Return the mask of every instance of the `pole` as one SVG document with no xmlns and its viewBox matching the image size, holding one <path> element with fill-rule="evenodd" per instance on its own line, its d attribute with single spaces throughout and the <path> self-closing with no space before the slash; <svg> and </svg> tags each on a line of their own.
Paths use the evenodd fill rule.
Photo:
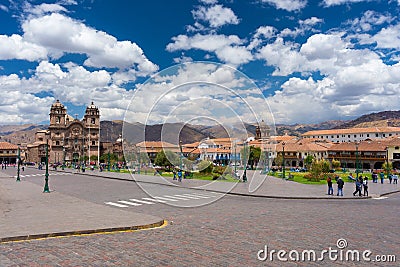
<svg viewBox="0 0 400 267">
<path fill-rule="evenodd" d="M 184 169 L 183 168 L 183 161 L 182 163 L 183 159 L 182 161 L 183 156 L 182 147 L 182 141 L 179 141 L 180 155 L 180 170 Z"/>
<path fill-rule="evenodd" d="M 270 167 L 269 166 L 270 162 L 269 164 L 270 158 L 269 159 L 270 155 L 270 148 L 268 148 L 267 151 L 267 158 L 266 156 L 267 162 L 267 170 L 266 171 L 268 175 L 269 173 Z"/>
<path fill-rule="evenodd" d="M 108 150 L 108 167 L 107 168 L 109 172 L 110 170 L 110 153 Z"/>
<path fill-rule="evenodd" d="M 17 162 L 17 177 L 16 181 L 18 182 L 22 181 L 20 179 L 20 147 L 18 146 Z"/>
<path fill-rule="evenodd" d="M 387 162 L 386 170 L 387 178 L 389 178 L 389 156 L 388 147 L 386 147 L 386 164 Z"/>
<path fill-rule="evenodd" d="M 234 174 L 236 178 L 237 170 L 237 165 L 236 167 L 237 163 L 237 159 L 236 148 L 236 141 L 234 144 Z"/>
<path fill-rule="evenodd" d="M 141 157 L 140 152 L 140 147 L 138 147 L 138 174 L 140 174 L 141 164 L 141 158 L 140 155 Z"/>
<path fill-rule="evenodd" d="M 243 182 L 247 182 L 247 142 L 244 142 L 244 167 Z"/>
<path fill-rule="evenodd" d="M 47 139 L 46 146 L 46 154 L 45 165 L 46 163 L 45 180 L 44 191 L 42 192 L 46 193 L 50 193 L 48 182 L 49 177 L 48 168 L 48 141 Z"/>
<path fill-rule="evenodd" d="M 283 148 L 282 155 L 283 153 L 283 157 L 282 170 L 282 178 L 285 179 L 285 143 L 283 142 L 282 144 Z"/>
<path fill-rule="evenodd" d="M 358 172 L 359 174 L 358 165 L 358 144 L 356 141 L 356 178 L 358 182 L 359 175 Z"/>
</svg>

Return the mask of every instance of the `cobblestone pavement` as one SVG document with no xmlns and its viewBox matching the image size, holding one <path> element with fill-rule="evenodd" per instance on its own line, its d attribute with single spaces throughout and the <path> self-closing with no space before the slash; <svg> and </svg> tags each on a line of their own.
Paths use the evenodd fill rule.
<svg viewBox="0 0 400 267">
<path fill-rule="evenodd" d="M 346 249 L 371 250 L 373 255 L 382 254 L 392 254 L 400 257 L 399 219 L 400 209 L 400 194 L 394 194 L 385 199 L 351 200 L 290 200 L 268 199 L 234 196 L 227 196 L 213 204 L 197 208 L 176 208 L 164 205 L 156 205 L 146 206 L 141 212 L 166 218 L 169 222 L 168 227 L 145 231 L 70 237 L 0 244 L 0 266 L 216 266 L 390 266 L 398 266 L 398 263 L 354 262 L 329 261 L 327 257 L 321 262 L 281 262 L 275 257 L 273 261 L 257 261 L 257 252 L 267 245 L 269 249 L 299 250 L 314 250 L 319 252 L 330 247 L 337 249 L 336 243 L 339 238 L 345 238 L 349 244 Z"/>
</svg>

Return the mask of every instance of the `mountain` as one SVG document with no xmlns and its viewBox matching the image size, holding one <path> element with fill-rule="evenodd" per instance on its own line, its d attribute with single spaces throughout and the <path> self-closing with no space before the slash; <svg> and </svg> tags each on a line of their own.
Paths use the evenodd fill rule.
<svg viewBox="0 0 400 267">
<path fill-rule="evenodd" d="M 400 111 L 384 111 L 382 112 L 372 113 L 364 115 L 354 120 L 349 121 L 344 123 L 341 125 L 334 128 L 334 129 L 343 128 L 355 128 L 378 127 L 386 127 L 384 126 L 400 127 Z"/>
<path fill-rule="evenodd" d="M 170 143 L 177 144 L 181 141 L 184 143 L 191 143 L 199 141 L 206 138 L 223 138 L 231 136 L 239 137 L 243 139 L 249 136 L 255 136 L 256 125 L 246 123 L 238 125 L 233 125 L 231 128 L 227 129 L 220 125 L 207 126 L 203 125 L 195 125 L 180 123 L 174 123 L 150 125 L 146 125 L 139 123 L 129 123 L 118 120 L 112 121 L 101 121 L 101 142 L 115 142 L 122 133 L 124 128 L 124 136 L 125 140 L 133 144 L 138 143 L 144 140 L 153 141 L 165 141 Z M 348 121 L 333 120 L 315 124 L 302 124 L 286 125 L 280 124 L 276 125 L 276 132 L 271 132 L 271 135 L 282 135 L 286 134 L 296 136 L 300 136 L 307 131 L 316 130 L 363 127 L 378 127 L 391 126 L 400 127 L 400 111 L 384 111 L 364 115 L 354 120 Z M 16 144 L 28 144 L 34 142 L 34 136 L 36 131 L 47 129 L 47 125 L 24 124 L 26 125 L 0 125 L 0 141 L 4 141 Z"/>
</svg>

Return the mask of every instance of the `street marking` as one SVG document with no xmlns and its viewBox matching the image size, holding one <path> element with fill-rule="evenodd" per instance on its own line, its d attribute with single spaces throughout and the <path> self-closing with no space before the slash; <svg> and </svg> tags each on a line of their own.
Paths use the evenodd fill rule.
<svg viewBox="0 0 400 267">
<path fill-rule="evenodd" d="M 174 196 L 164 195 L 164 197 L 175 199 L 180 200 L 188 200 L 191 198 L 186 198 Z"/>
<path fill-rule="evenodd" d="M 193 193 L 194 196 L 200 198 L 211 198 L 215 196 L 210 196 L 197 194 Z M 188 194 L 181 194 L 184 195 L 190 195 Z"/>
<path fill-rule="evenodd" d="M 379 200 L 386 199 L 389 197 L 382 196 L 380 197 L 375 197 L 371 199 Z"/>
<path fill-rule="evenodd" d="M 128 206 L 112 202 L 105 202 L 105 204 L 114 206 L 124 208 L 128 207 Z"/>
<path fill-rule="evenodd" d="M 173 199 L 162 197 L 154 197 L 155 199 L 159 199 L 169 201 L 179 201 L 177 199 Z"/>
<path fill-rule="evenodd" d="M 144 204 L 155 204 L 155 203 L 147 201 L 134 199 L 130 199 L 128 200 L 132 201 Z"/>
<path fill-rule="evenodd" d="M 186 195 L 182 194 L 183 195 L 174 195 L 174 196 L 186 198 L 193 199 L 200 199 L 202 198 L 198 197 L 187 194 Z"/>
<path fill-rule="evenodd" d="M 156 202 L 163 203 L 167 203 L 167 202 L 162 200 L 149 198 L 142 198 L 142 199 Z"/>
<path fill-rule="evenodd" d="M 141 206 L 142 204 L 130 202 L 129 201 L 125 201 L 121 200 L 122 201 L 117 201 L 120 203 L 129 205 L 134 206 Z"/>
</svg>

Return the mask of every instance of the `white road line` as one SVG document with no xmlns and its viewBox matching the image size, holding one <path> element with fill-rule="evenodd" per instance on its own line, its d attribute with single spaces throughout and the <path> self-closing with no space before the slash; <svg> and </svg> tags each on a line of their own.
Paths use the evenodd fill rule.
<svg viewBox="0 0 400 267">
<path fill-rule="evenodd" d="M 179 195 L 174 195 L 174 196 L 186 198 L 193 199 L 201 199 L 201 197 L 192 196 L 188 194 L 185 195 L 183 194 Z"/>
<path fill-rule="evenodd" d="M 193 193 L 192 195 L 188 194 L 182 194 L 182 196 L 189 195 L 190 196 L 194 196 L 198 198 L 204 198 L 202 199 L 206 198 L 210 198 L 214 196 L 208 196 L 195 194 Z"/>
<path fill-rule="evenodd" d="M 377 200 L 387 199 L 388 197 L 383 196 L 381 197 L 380 197 L 371 198 Z"/>
<path fill-rule="evenodd" d="M 128 200 L 132 201 L 144 204 L 155 204 L 155 203 L 147 201 L 135 199 L 130 199 Z"/>
<path fill-rule="evenodd" d="M 142 204 L 130 202 L 129 201 L 125 201 L 121 200 L 122 201 L 117 201 L 120 203 L 133 206 L 141 206 Z"/>
<path fill-rule="evenodd" d="M 155 199 L 159 199 L 167 201 L 179 201 L 177 199 L 173 199 L 164 197 L 154 197 Z"/>
<path fill-rule="evenodd" d="M 180 200 L 188 200 L 191 198 L 186 198 L 174 196 L 164 195 L 164 197 L 175 199 Z"/>
<path fill-rule="evenodd" d="M 27 174 L 29 175 L 25 175 L 22 177 L 28 177 L 32 175 Z"/>
<path fill-rule="evenodd" d="M 105 204 L 114 206 L 123 208 L 128 207 L 128 206 L 112 202 L 105 202 Z"/>
<path fill-rule="evenodd" d="M 163 203 L 167 203 L 167 202 L 162 200 L 149 198 L 142 198 L 142 199 L 156 202 Z"/>
</svg>

